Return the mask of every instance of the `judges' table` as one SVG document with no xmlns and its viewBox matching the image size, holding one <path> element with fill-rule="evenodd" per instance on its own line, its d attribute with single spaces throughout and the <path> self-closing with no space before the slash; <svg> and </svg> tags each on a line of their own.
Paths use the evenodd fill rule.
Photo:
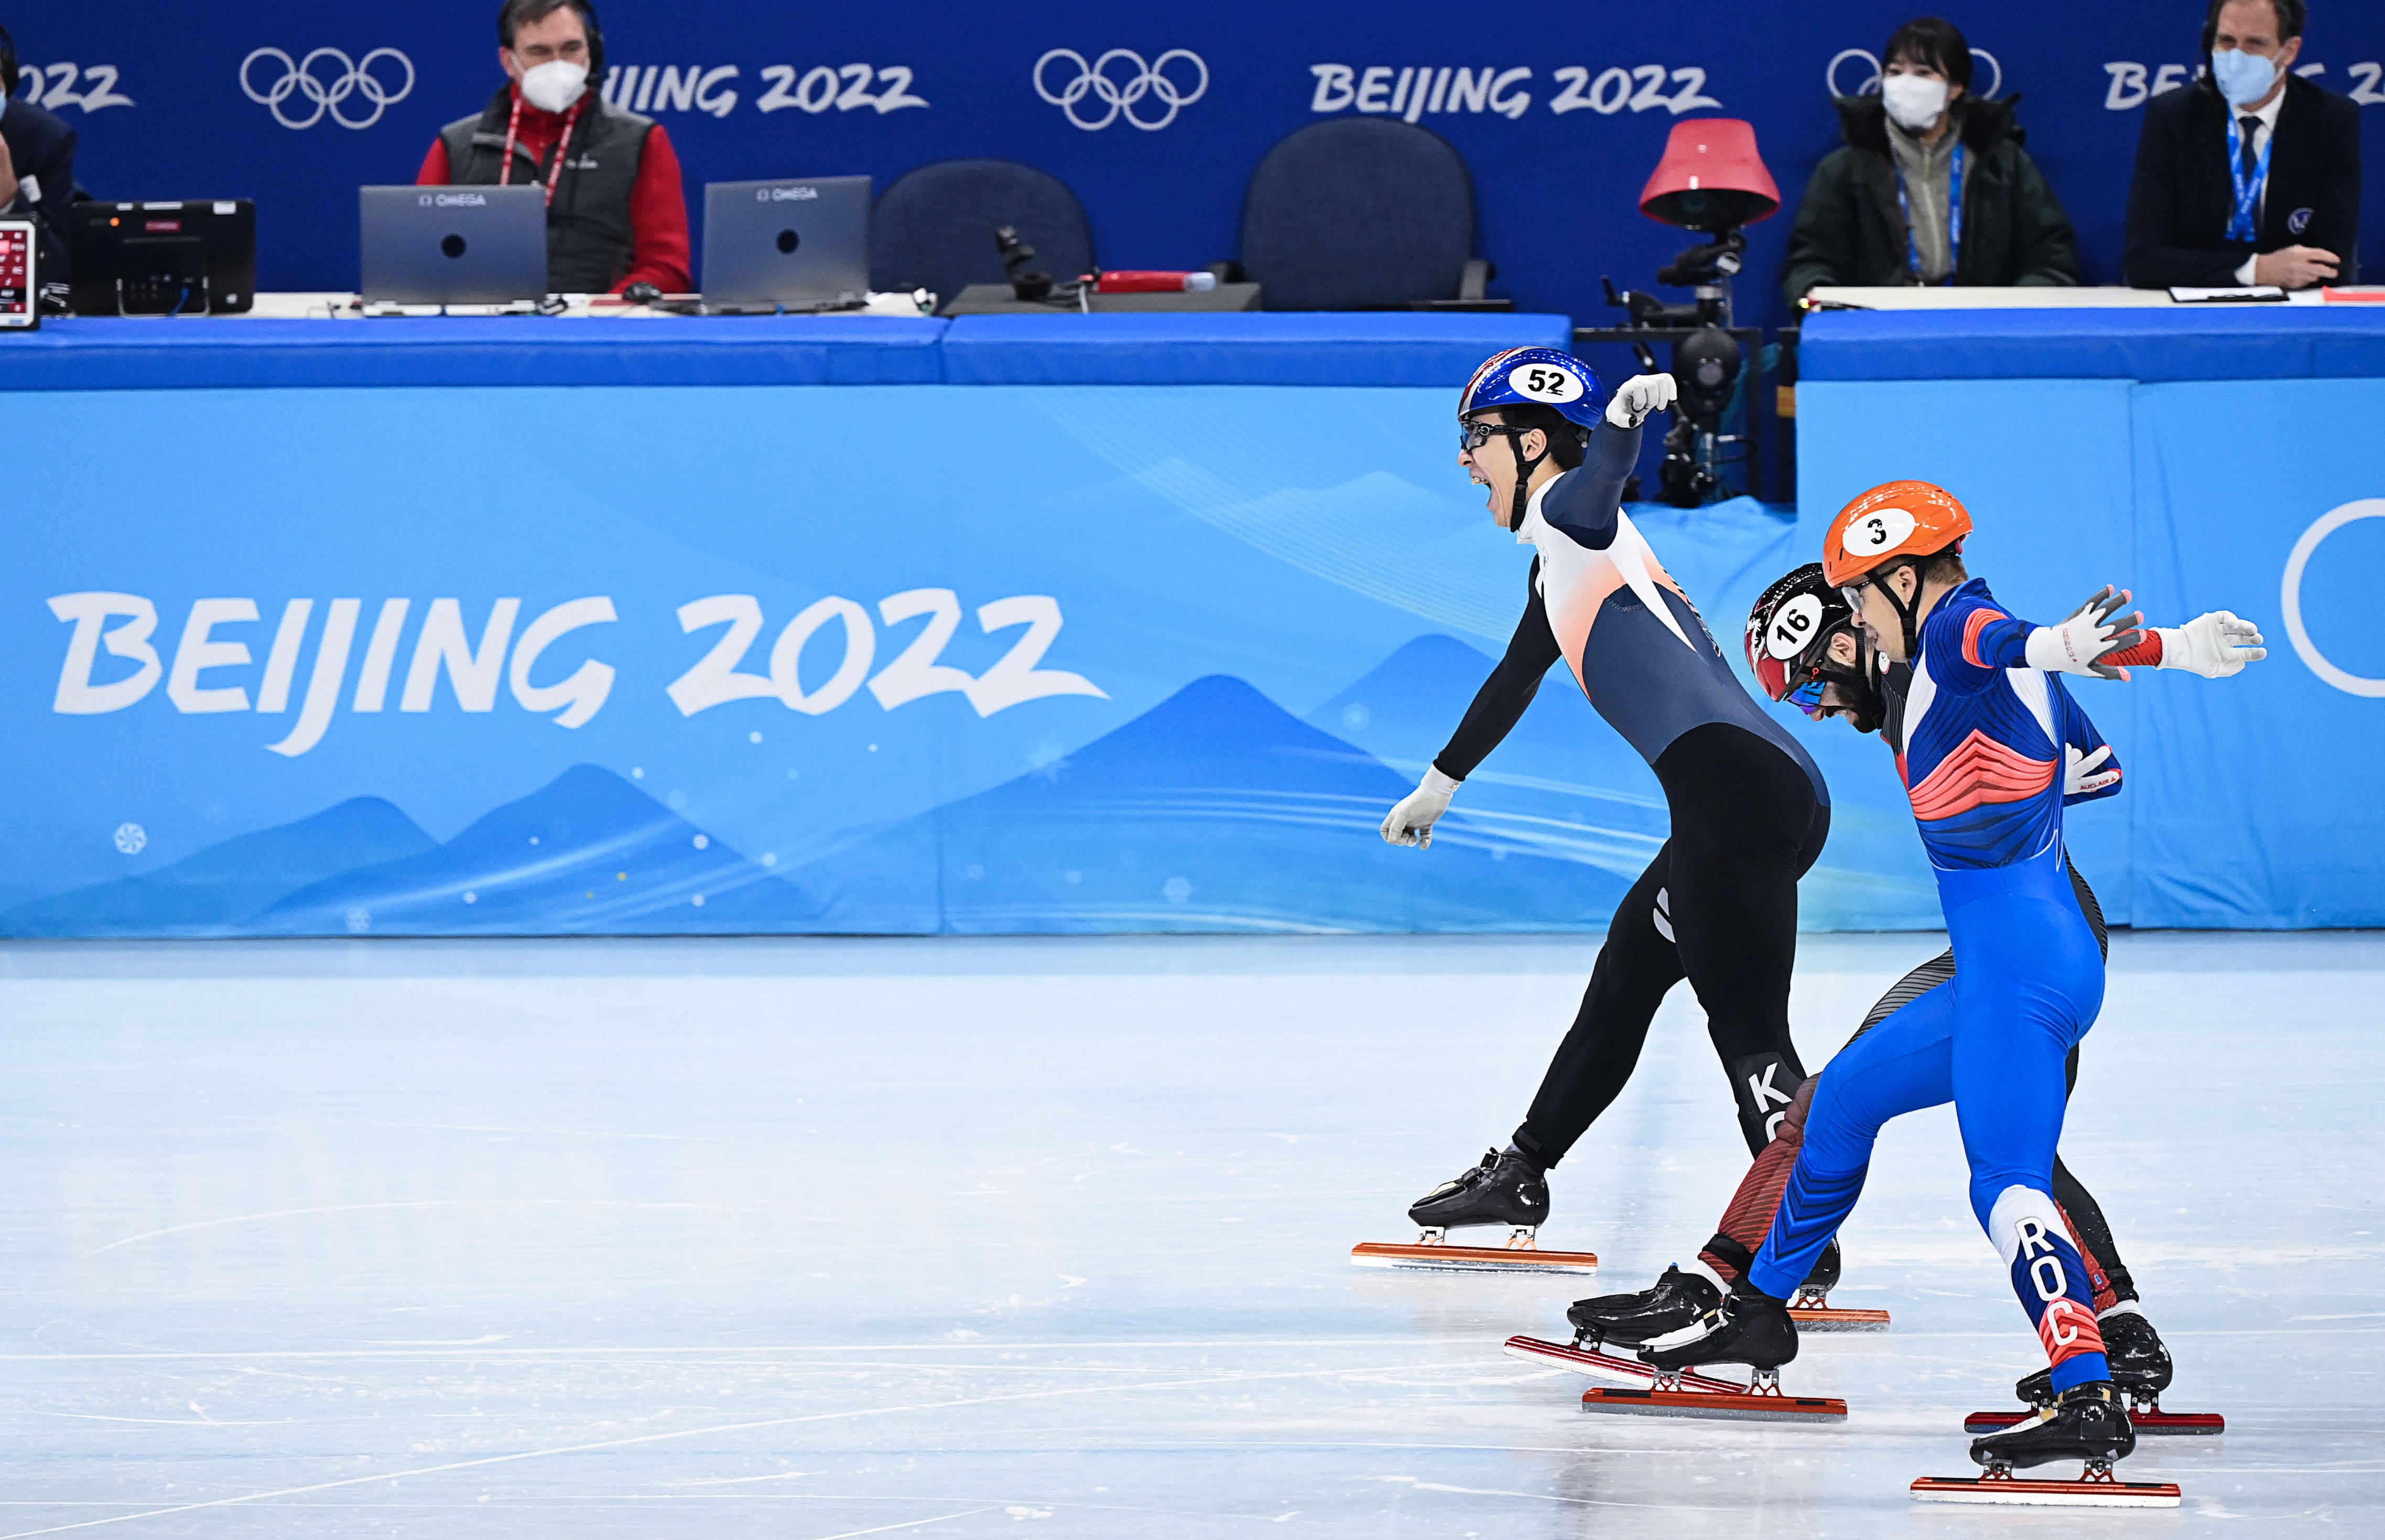
<svg viewBox="0 0 2385 1540">
<path fill-rule="evenodd" d="M 2385 752 L 2385 630 L 2376 623 L 2385 579 L 2385 305 L 2282 305 L 2079 307 L 2075 292 L 2051 307 L 1817 312 L 1804 326 L 1798 392 L 1800 549 L 1815 554 L 1832 513 L 1867 486 L 1907 476 L 1941 482 L 1963 499 L 1978 522 L 1970 565 L 2017 614 L 2057 620 L 2104 581 L 2130 587 L 2154 624 L 2228 607 L 2261 622 L 2272 657 L 2238 679 L 2210 682 L 2166 672 L 2123 687 L 2083 682 L 2077 693 L 2130 767 L 2117 803 L 2075 815 L 2074 848 L 2114 918 L 2144 925 L 2374 925 L 2385 921 L 2385 808 L 2346 772 Z"/>
</svg>

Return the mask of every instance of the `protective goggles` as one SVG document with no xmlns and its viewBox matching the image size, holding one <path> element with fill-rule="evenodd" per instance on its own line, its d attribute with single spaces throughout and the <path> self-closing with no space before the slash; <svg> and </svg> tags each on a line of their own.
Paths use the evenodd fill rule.
<svg viewBox="0 0 2385 1540">
<path fill-rule="evenodd" d="M 1791 688 L 1781 699 L 1809 715 L 1821 707 L 1826 681 L 1817 677 L 1809 679 Z"/>
</svg>

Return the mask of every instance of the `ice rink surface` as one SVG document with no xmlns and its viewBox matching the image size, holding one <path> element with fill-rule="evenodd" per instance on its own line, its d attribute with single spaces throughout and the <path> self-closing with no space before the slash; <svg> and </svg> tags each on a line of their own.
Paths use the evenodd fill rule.
<svg viewBox="0 0 2385 1540">
<path fill-rule="evenodd" d="M 1703 1243 L 1745 1162 L 1724 1083 L 1685 989 L 1661 1018 L 1637 1081 L 1554 1177 L 1550 1242 L 1602 1254 L 1595 1281 L 1368 1273 L 1347 1265 L 1354 1241 L 1410 1239 L 1404 1207 L 1513 1127 L 1587 974 L 1595 943 L 1575 938 L 8 945 L 0 951 L 6 1129 L 0 1149 L 1 1535 L 554 1537 L 1114 1536 L 1832 1536 L 2385 1533 L 2385 1228 L 2374 1129 L 2385 1070 L 2385 935 L 2120 935 L 2064 1148 L 2104 1205 L 2179 1366 L 2168 1409 L 2226 1413 L 2224 1438 L 2144 1440 L 2122 1475 L 2181 1483 L 2186 1505 L 2169 1513 L 1921 1508 L 1905 1496 L 1917 1474 L 1968 1474 L 1961 1415 L 2004 1405 L 2039 1349 L 1966 1202 L 1951 1112 L 1894 1125 L 1849 1231 L 1842 1303 L 1892 1308 L 1886 1335 L 1809 1337 L 1786 1385 L 1851 1402 L 1844 1425 L 1804 1429 L 1587 1417 L 1582 1380 L 1503 1358 L 1507 1333 L 1558 1334 L 1570 1296 L 1639 1286 Z M 1804 1057 L 1822 1062 L 1878 992 L 1939 942 L 1913 935 L 1806 938 L 1794 1008 Z"/>
</svg>

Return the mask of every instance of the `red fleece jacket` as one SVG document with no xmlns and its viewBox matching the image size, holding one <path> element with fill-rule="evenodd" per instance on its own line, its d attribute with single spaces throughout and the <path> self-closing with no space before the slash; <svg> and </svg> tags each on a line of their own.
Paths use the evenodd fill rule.
<svg viewBox="0 0 2385 1540">
<path fill-rule="evenodd" d="M 633 282 L 647 282 L 666 293 L 693 292 L 691 244 L 681 167 L 665 128 L 657 122 L 646 141 L 630 200 L 633 244 L 631 268 L 611 292 L 618 294 Z M 523 103 L 518 142 L 536 160 L 543 162 L 566 122 L 566 115 L 551 114 Z M 435 138 L 418 174 L 417 185 L 446 185 L 453 180 L 444 143 Z"/>
</svg>

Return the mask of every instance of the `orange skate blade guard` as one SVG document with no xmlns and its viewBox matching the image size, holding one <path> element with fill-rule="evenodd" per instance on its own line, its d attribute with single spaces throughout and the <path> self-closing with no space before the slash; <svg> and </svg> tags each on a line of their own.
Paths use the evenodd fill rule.
<svg viewBox="0 0 2385 1540">
<path fill-rule="evenodd" d="M 1890 1311 L 1880 1309 L 1792 1306 L 1788 1312 L 1802 1332 L 1868 1332 L 1888 1330 L 1891 1321 Z"/>
<path fill-rule="evenodd" d="M 2225 1416 L 2214 1413 L 2186 1414 L 2166 1412 L 2156 1409 L 2131 1411 L 2130 1416 L 2136 1431 L 2142 1434 L 2174 1435 L 2215 1435 L 2226 1432 Z M 1963 1423 L 1966 1432 L 1983 1433 L 2017 1425 L 2034 1415 L 2026 1411 L 1987 1411 L 1971 1413 Z"/>
<path fill-rule="evenodd" d="M 2175 1508 L 2180 1506 L 2181 1491 L 2176 1484 L 2123 1482 L 2108 1475 L 2096 1479 L 2052 1481 L 1989 1474 L 1971 1478 L 1918 1478 L 1911 1485 L 1912 1497 L 1923 1501 L 2012 1505 L 2131 1508 Z"/>
<path fill-rule="evenodd" d="M 1354 1247 L 1350 1258 L 1355 1266 L 1385 1270 L 1492 1273 L 1548 1273 L 1584 1274 L 1595 1272 L 1599 1261 L 1594 1253 L 1543 1250 L 1530 1246 L 1479 1247 L 1435 1244 L 1361 1243 Z"/>
</svg>

